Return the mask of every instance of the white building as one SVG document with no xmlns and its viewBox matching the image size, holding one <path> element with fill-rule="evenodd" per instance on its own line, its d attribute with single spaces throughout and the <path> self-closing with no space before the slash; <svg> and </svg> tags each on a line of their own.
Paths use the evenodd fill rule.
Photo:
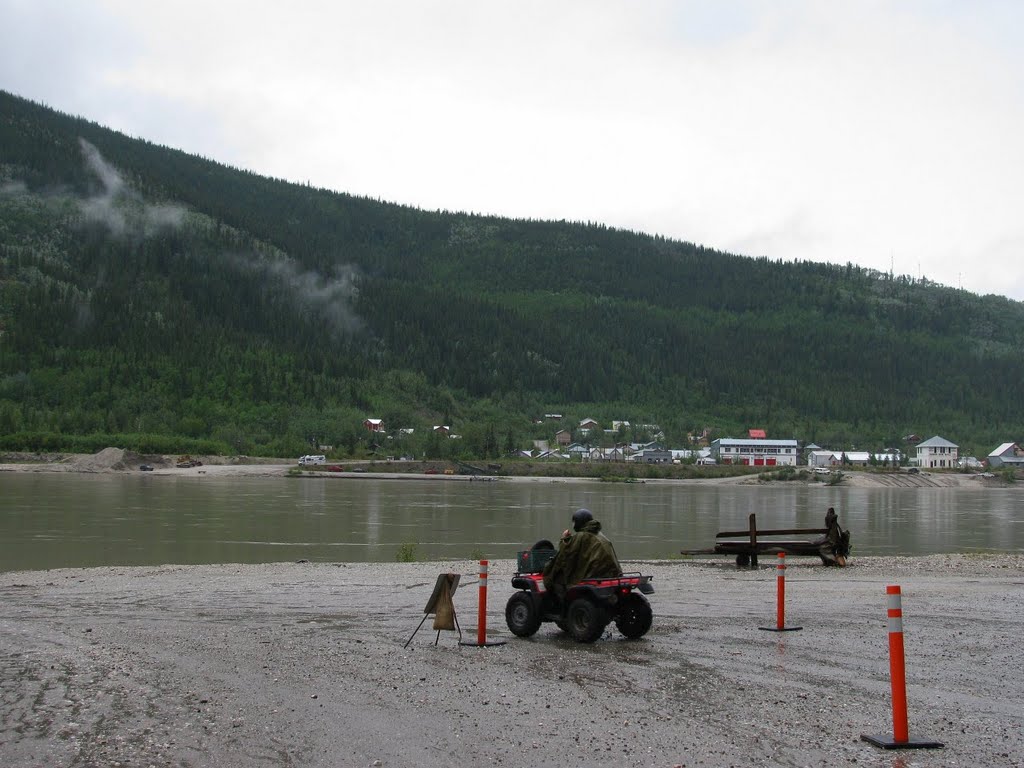
<svg viewBox="0 0 1024 768">
<path fill-rule="evenodd" d="M 845 463 L 849 466 L 855 466 L 866 467 L 870 464 L 871 458 L 870 452 L 864 451 L 845 451 L 839 453 L 839 460 L 842 464 L 845 456 Z"/>
<path fill-rule="evenodd" d="M 795 439 L 781 440 L 748 437 L 743 439 L 723 438 L 714 440 L 711 445 L 711 456 L 720 464 L 740 464 L 754 466 L 797 466 L 798 444 Z"/>
<path fill-rule="evenodd" d="M 958 446 L 951 442 L 939 436 L 935 436 L 916 446 L 916 455 L 914 462 L 919 468 L 957 468 Z"/>
<path fill-rule="evenodd" d="M 837 466 L 840 463 L 841 457 L 837 457 L 836 453 L 831 451 L 818 448 L 807 453 L 807 463 L 809 467 L 813 468 Z"/>
<path fill-rule="evenodd" d="M 873 464 L 882 467 L 898 467 L 900 460 L 899 454 L 894 452 L 887 452 L 875 453 L 859 451 L 831 451 L 819 449 L 809 452 L 808 457 L 808 466 L 812 468 L 826 467 L 857 466 L 867 467 Z"/>
<path fill-rule="evenodd" d="M 903 457 L 900 451 L 894 449 L 874 454 L 875 462 L 880 466 L 898 467 L 901 464 Z"/>
<path fill-rule="evenodd" d="M 700 465 L 715 464 L 715 460 L 711 458 L 711 449 L 708 447 L 697 449 L 671 449 L 673 463 L 680 464 L 691 460 Z"/>
</svg>

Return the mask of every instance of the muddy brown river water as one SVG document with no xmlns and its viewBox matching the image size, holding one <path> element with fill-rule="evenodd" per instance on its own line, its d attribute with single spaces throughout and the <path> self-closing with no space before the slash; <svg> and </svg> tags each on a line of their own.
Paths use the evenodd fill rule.
<svg viewBox="0 0 1024 768">
<path fill-rule="evenodd" d="M 77 566 L 282 562 L 304 559 L 321 562 L 393 562 L 402 547 L 420 559 L 504 559 L 540 538 L 556 538 L 578 506 L 591 508 L 624 557 L 662 559 L 676 556 L 680 550 L 710 547 L 718 530 L 746 528 L 748 515 L 755 512 L 761 528 L 822 527 L 826 508 L 835 506 L 842 525 L 852 531 L 853 555 L 915 555 L 960 552 L 1024 552 L 1024 483 L 1003 487 L 836 487 L 815 483 L 775 483 L 755 485 L 568 482 L 450 482 L 428 479 L 395 480 L 287 477 L 279 466 L 277 476 L 216 475 L 212 466 L 207 474 L 172 474 L 121 472 L 104 474 L 0 472 L 0 571 Z"/>
</svg>

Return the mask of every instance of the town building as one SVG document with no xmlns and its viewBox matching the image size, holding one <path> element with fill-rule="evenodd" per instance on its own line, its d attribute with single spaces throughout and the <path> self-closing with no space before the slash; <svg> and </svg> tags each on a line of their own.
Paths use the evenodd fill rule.
<svg viewBox="0 0 1024 768">
<path fill-rule="evenodd" d="M 799 450 L 797 441 L 793 439 L 778 440 L 774 439 L 746 437 L 741 439 L 727 438 L 716 438 L 711 444 L 711 456 L 718 464 L 740 464 L 754 466 L 796 466 Z"/>
<path fill-rule="evenodd" d="M 807 464 L 811 469 L 824 467 L 828 468 L 839 465 L 841 461 L 841 455 L 831 451 L 818 448 L 807 453 Z"/>
<path fill-rule="evenodd" d="M 859 467 L 877 466 L 894 468 L 900 465 L 900 456 L 898 452 L 882 452 L 874 453 L 862 451 L 831 451 L 819 448 L 815 445 L 815 449 L 807 454 L 807 463 L 810 468 L 816 468 L 825 467 L 829 468 L 846 466 Z"/>
<path fill-rule="evenodd" d="M 631 456 L 630 460 L 638 463 L 655 464 L 668 464 L 673 462 L 673 452 L 659 447 L 651 447 L 645 448 Z"/>
<path fill-rule="evenodd" d="M 617 447 L 603 448 L 597 447 L 589 450 L 586 456 L 586 460 L 593 462 L 620 462 L 624 461 L 624 456 L 621 448 Z"/>
<path fill-rule="evenodd" d="M 1007 466 L 1017 468 L 1024 468 L 1024 450 L 1016 443 L 1004 443 L 997 448 L 987 456 L 989 468 L 999 468 Z"/>
<path fill-rule="evenodd" d="M 915 465 L 922 469 L 929 468 L 935 469 L 950 468 L 956 468 L 958 459 L 958 446 L 948 440 L 939 436 L 935 436 L 917 445 L 915 450 L 916 454 L 914 461 Z"/>
</svg>

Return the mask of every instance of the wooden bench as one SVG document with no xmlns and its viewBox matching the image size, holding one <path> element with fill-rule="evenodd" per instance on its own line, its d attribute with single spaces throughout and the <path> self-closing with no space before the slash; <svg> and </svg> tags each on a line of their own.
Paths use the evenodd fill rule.
<svg viewBox="0 0 1024 768">
<path fill-rule="evenodd" d="M 838 553 L 828 537 L 829 528 L 802 528 L 757 530 L 756 515 L 751 513 L 749 517 L 749 529 L 741 531 L 722 531 L 717 533 L 715 546 L 711 549 L 691 550 L 681 550 L 682 555 L 709 555 L 714 554 L 735 556 L 737 567 L 758 567 L 758 556 L 784 553 L 788 556 L 806 556 L 819 557 L 825 565 L 845 565 L 845 558 L 849 550 L 849 532 L 839 531 L 843 545 Z M 780 536 L 803 536 L 808 538 L 793 540 L 779 539 Z"/>
</svg>

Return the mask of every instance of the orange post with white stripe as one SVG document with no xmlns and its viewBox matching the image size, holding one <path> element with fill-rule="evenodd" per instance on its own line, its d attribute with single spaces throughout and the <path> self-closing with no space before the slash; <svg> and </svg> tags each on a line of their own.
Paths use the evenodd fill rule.
<svg viewBox="0 0 1024 768">
<path fill-rule="evenodd" d="M 777 591 L 776 610 L 777 618 L 775 627 L 760 627 L 760 629 L 767 631 L 775 631 L 780 632 L 801 630 L 803 627 L 785 627 L 785 576 L 786 564 L 784 552 L 778 552 L 777 577 Z"/>
<path fill-rule="evenodd" d="M 889 585 L 887 589 L 887 604 L 889 655 L 893 717 L 893 739 L 898 743 L 906 743 L 909 739 L 909 734 L 906 693 L 905 659 L 903 635 L 901 589 L 899 585 Z"/>
<path fill-rule="evenodd" d="M 488 560 L 479 560 L 478 614 L 477 642 L 460 641 L 460 645 L 474 645 L 479 647 L 505 644 L 505 640 L 488 640 L 486 630 L 487 596 L 489 564 Z"/>
<path fill-rule="evenodd" d="M 914 748 L 943 748 L 943 743 L 921 739 L 911 739 L 909 735 L 907 704 L 902 602 L 901 587 L 897 585 L 890 585 L 886 587 L 887 601 L 887 620 L 893 723 L 893 733 L 891 739 L 883 735 L 872 736 L 862 735 L 862 739 L 885 749 Z"/>
</svg>

